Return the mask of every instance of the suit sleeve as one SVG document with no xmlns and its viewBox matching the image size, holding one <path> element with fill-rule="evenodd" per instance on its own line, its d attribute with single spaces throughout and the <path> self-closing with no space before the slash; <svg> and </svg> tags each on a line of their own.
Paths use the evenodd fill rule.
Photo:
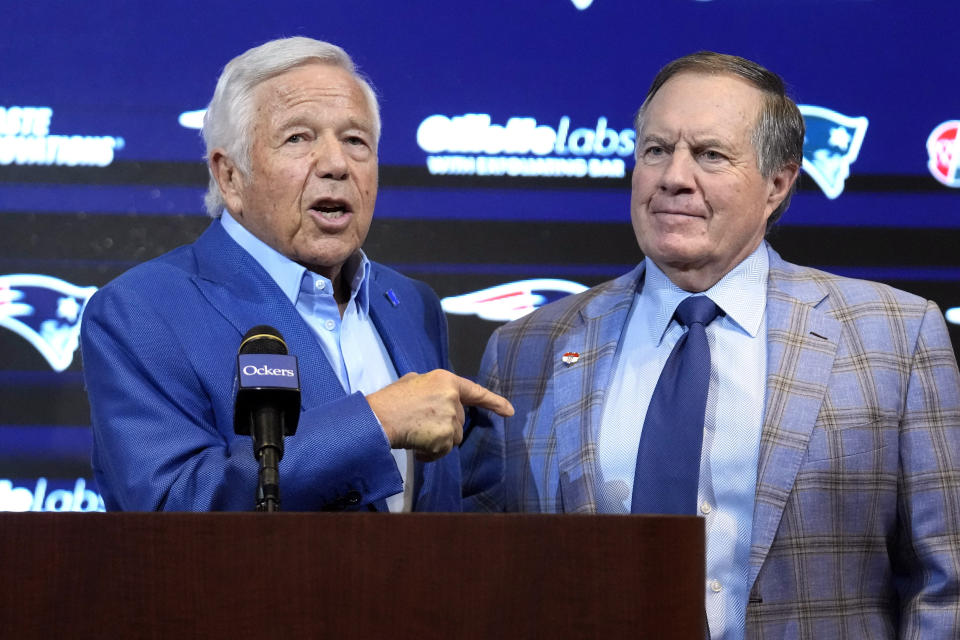
<svg viewBox="0 0 960 640">
<path fill-rule="evenodd" d="M 214 356 L 183 345 L 182 327 L 191 325 L 175 314 L 200 314 L 192 300 L 167 300 L 164 304 L 183 307 L 183 311 L 156 311 L 153 298 L 134 289 L 111 285 L 94 296 L 85 310 L 82 326 L 82 349 L 94 438 L 93 467 L 108 510 L 252 510 L 255 500 L 258 467 L 249 437 L 233 437 L 232 417 L 233 380 L 232 355 L 222 347 Z M 303 411 L 296 437 L 287 438 L 280 467 L 283 510 L 355 509 L 401 491 L 401 480 L 386 437 L 364 397 L 358 393 Z"/>
<path fill-rule="evenodd" d="M 506 510 L 504 481 L 505 467 L 505 429 L 504 418 L 488 410 L 473 408 L 469 411 L 463 444 L 460 449 L 463 483 L 463 510 L 477 512 L 500 512 Z M 477 382 L 497 394 L 503 395 L 499 372 L 498 345 L 500 333 L 498 328 L 489 340 L 484 353 Z"/>
<path fill-rule="evenodd" d="M 942 314 L 931 301 L 927 307 L 913 356 L 900 432 L 900 466 L 898 552 L 895 556 L 893 569 L 901 603 L 900 638 L 960 638 L 960 376 Z"/>
</svg>

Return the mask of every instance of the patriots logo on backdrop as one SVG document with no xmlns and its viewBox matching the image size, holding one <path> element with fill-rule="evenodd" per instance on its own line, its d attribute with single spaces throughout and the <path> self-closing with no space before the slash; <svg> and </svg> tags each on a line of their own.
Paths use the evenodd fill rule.
<svg viewBox="0 0 960 640">
<path fill-rule="evenodd" d="M 868 119 L 864 117 L 851 117 L 823 107 L 808 105 L 797 105 L 806 123 L 806 134 L 804 142 L 802 166 L 804 170 L 818 185 L 828 198 L 835 199 L 842 193 L 846 179 L 849 175 L 849 168 L 857 159 L 868 125 Z"/>
<path fill-rule="evenodd" d="M 548 303 L 566 296 L 584 291 L 589 287 L 575 282 L 559 279 L 545 279 L 541 278 L 516 281 L 457 296 L 443 298 L 440 302 L 445 313 L 460 315 L 476 315 L 482 319 L 497 322 L 506 322 L 519 318 Z"/>
<path fill-rule="evenodd" d="M 71 364 L 79 342 L 80 319 L 85 305 L 98 287 L 80 287 L 54 277 L 35 274 L 12 274 L 0 276 L 0 325 L 17 333 L 29 342 L 40 352 L 55 371 L 61 372 Z"/>
</svg>

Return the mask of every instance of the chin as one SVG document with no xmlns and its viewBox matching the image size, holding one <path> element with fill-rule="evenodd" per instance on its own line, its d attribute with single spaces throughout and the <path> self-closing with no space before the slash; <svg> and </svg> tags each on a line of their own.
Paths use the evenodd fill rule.
<svg viewBox="0 0 960 640">
<path fill-rule="evenodd" d="M 658 263 L 675 264 L 691 263 L 701 259 L 706 252 L 704 247 L 698 246 L 700 243 L 696 242 L 692 242 L 686 239 L 672 238 L 674 239 L 661 239 L 655 246 L 649 247 L 650 251 L 644 251 L 644 254 L 657 259 Z"/>
</svg>

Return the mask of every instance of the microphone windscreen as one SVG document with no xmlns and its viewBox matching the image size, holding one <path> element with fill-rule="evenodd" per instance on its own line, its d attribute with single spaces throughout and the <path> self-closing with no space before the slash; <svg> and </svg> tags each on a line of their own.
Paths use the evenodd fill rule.
<svg viewBox="0 0 960 640">
<path fill-rule="evenodd" d="M 301 404 L 297 358 L 288 354 L 288 349 L 281 333 L 269 325 L 259 325 L 250 329 L 243 337 L 237 357 L 237 371 L 236 396 L 234 408 L 234 426 L 236 434 L 251 435 L 254 413 L 265 408 L 278 410 L 283 414 L 282 429 L 284 435 L 294 435 L 297 426 Z"/>
<path fill-rule="evenodd" d="M 244 336 L 239 349 L 239 354 L 243 355 L 250 354 L 272 354 L 285 355 L 289 352 L 287 346 L 279 331 L 268 325 L 257 325 L 249 330 Z"/>
</svg>

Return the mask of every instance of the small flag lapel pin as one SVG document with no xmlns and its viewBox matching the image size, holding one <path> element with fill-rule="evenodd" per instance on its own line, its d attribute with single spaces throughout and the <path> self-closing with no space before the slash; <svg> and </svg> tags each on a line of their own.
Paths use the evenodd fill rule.
<svg viewBox="0 0 960 640">
<path fill-rule="evenodd" d="M 385 297 L 389 300 L 393 307 L 397 307 L 400 303 L 399 299 L 393 290 L 394 289 L 389 289 L 384 293 Z"/>
<path fill-rule="evenodd" d="M 561 359 L 564 364 L 569 365 L 575 364 L 579 359 L 581 355 L 577 352 L 567 352 L 562 355 Z"/>
</svg>

